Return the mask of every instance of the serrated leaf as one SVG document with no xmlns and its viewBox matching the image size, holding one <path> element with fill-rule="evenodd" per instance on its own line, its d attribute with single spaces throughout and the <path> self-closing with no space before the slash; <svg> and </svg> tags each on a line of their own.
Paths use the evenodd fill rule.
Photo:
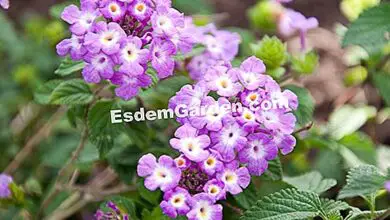
<svg viewBox="0 0 390 220">
<path fill-rule="evenodd" d="M 367 10 L 362 13 L 357 20 L 352 23 L 344 37 L 342 42 L 343 46 L 354 45 L 358 45 L 362 47 L 370 54 L 374 54 L 380 52 L 383 47 L 389 42 L 389 39 L 386 39 L 386 33 L 390 33 L 390 4 L 384 3 L 380 5 Z"/>
<path fill-rule="evenodd" d="M 57 70 L 55 70 L 55 74 L 62 76 L 66 76 L 79 71 L 83 69 L 85 67 L 85 63 L 82 61 L 75 61 L 68 57 L 62 61 Z"/>
<path fill-rule="evenodd" d="M 55 88 L 61 84 L 61 83 L 65 81 L 61 80 L 52 80 L 45 83 L 39 87 L 38 88 L 35 92 L 34 95 L 34 99 L 37 103 L 42 104 L 49 104 L 51 95 Z"/>
<path fill-rule="evenodd" d="M 321 198 L 322 208 L 323 209 L 325 213 L 331 213 L 340 211 L 345 210 L 350 208 L 349 204 L 342 201 L 336 201 L 324 198 Z"/>
<path fill-rule="evenodd" d="M 114 139 L 123 125 L 121 124 L 111 124 L 110 111 L 111 110 L 115 109 L 116 104 L 112 101 L 100 101 L 95 104 L 91 109 L 88 114 L 88 119 L 89 137 L 92 143 L 96 145 L 99 151 L 100 157 L 105 157 L 110 150 L 114 147 Z"/>
<path fill-rule="evenodd" d="M 337 181 L 333 179 L 324 179 L 320 173 L 316 171 L 314 171 L 299 176 L 293 177 L 284 177 L 283 180 L 289 184 L 300 190 L 305 191 L 314 192 L 320 194 L 328 190 L 337 184 Z"/>
<path fill-rule="evenodd" d="M 283 172 L 282 167 L 282 165 L 279 157 L 269 162 L 268 163 L 268 168 L 262 176 L 263 179 L 266 180 L 270 180 L 274 181 L 281 180 L 283 175 L 282 172 Z"/>
<path fill-rule="evenodd" d="M 373 83 L 378 90 L 381 96 L 385 102 L 386 106 L 389 106 L 390 108 L 390 75 L 383 73 L 374 73 L 376 74 L 372 74 Z"/>
<path fill-rule="evenodd" d="M 69 105 L 81 105 L 90 103 L 93 99 L 93 95 L 89 87 L 83 80 L 79 79 L 73 79 L 64 82 L 57 86 L 52 93 L 50 99 L 50 104 Z"/>
<path fill-rule="evenodd" d="M 303 88 L 293 85 L 288 85 L 283 88 L 290 90 L 295 93 L 298 97 L 299 104 L 298 108 L 295 112 L 294 110 L 294 114 L 297 118 L 297 121 L 300 126 L 305 126 L 305 125 L 313 120 L 313 116 L 315 104 L 313 99 L 310 93 L 307 89 Z"/>
<path fill-rule="evenodd" d="M 347 184 L 343 187 L 339 193 L 338 198 L 341 199 L 354 197 L 361 196 L 367 196 L 376 192 L 384 187 L 384 184 L 387 178 L 384 174 L 383 175 L 377 167 L 370 165 L 364 165 L 357 167 L 353 168 L 348 172 L 347 179 Z"/>
<path fill-rule="evenodd" d="M 110 165 L 116 172 L 121 180 L 126 183 L 129 184 L 133 181 L 137 165 L 139 159 L 142 155 L 142 153 L 139 148 L 133 145 L 131 145 L 125 148 L 114 148 L 107 156 L 108 162 Z"/>
<path fill-rule="evenodd" d="M 358 107 L 354 107 L 349 105 L 346 105 L 341 107 L 335 111 L 331 114 L 329 119 L 328 130 L 331 136 L 336 140 L 340 139 L 347 135 L 351 134 L 356 131 L 365 124 L 368 119 L 373 117 L 376 115 L 376 111 L 375 107 L 367 106 Z"/>
<path fill-rule="evenodd" d="M 247 211 L 244 214 L 241 218 L 241 220 L 256 220 L 260 219 L 265 220 L 298 220 L 315 217 L 321 214 L 322 210 L 321 209 L 322 204 L 320 199 L 317 194 L 311 192 L 299 191 L 295 189 L 285 189 L 278 192 L 265 197 L 261 200 L 260 200 L 252 207 Z"/>
</svg>

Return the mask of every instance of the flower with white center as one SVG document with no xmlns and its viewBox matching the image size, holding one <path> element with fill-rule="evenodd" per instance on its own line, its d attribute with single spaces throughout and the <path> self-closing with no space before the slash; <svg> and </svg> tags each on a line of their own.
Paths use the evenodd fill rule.
<svg viewBox="0 0 390 220">
<path fill-rule="evenodd" d="M 239 165 L 238 161 L 234 161 L 228 164 L 225 164 L 225 168 L 222 172 L 217 174 L 217 179 L 223 182 L 225 185 L 227 191 L 234 195 L 241 193 L 243 189 L 247 188 L 250 183 L 251 178 L 247 168 L 245 167 L 239 167 Z"/>
<path fill-rule="evenodd" d="M 222 220 L 222 206 L 218 204 L 214 204 L 214 201 L 212 197 L 205 193 L 201 193 L 196 195 L 193 197 L 191 208 L 192 207 L 191 211 L 187 213 L 187 218 L 190 220 Z"/>
</svg>

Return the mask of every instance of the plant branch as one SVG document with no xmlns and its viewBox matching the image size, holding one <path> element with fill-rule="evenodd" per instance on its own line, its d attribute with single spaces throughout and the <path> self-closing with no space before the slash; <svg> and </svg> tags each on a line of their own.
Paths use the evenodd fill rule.
<svg viewBox="0 0 390 220">
<path fill-rule="evenodd" d="M 389 218 L 390 214 L 390 209 L 388 209 L 385 213 L 375 219 L 376 220 L 386 220 L 388 216 Z"/>
<path fill-rule="evenodd" d="M 313 120 L 312 122 L 309 123 L 303 127 L 298 129 L 297 130 L 293 132 L 293 134 L 297 134 L 302 132 L 305 131 L 310 130 L 314 124 Z"/>
<path fill-rule="evenodd" d="M 15 172 L 26 159 L 34 150 L 36 146 L 50 135 L 54 126 L 62 117 L 66 111 L 66 107 L 60 107 L 51 117 L 48 122 L 41 127 L 36 134 L 31 137 L 26 143 L 22 149 L 15 157 L 12 162 L 8 165 L 4 171 L 4 173 L 11 175 Z"/>
</svg>

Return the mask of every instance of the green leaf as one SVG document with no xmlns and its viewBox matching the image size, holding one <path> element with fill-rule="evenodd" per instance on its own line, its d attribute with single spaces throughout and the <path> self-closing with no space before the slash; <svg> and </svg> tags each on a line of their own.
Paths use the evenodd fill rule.
<svg viewBox="0 0 390 220">
<path fill-rule="evenodd" d="M 35 92 L 34 95 L 34 99 L 37 103 L 42 104 L 49 104 L 50 102 L 50 98 L 52 93 L 55 89 L 57 87 L 63 82 L 65 81 L 61 80 L 52 80 L 45 83 L 39 87 L 38 88 Z"/>
<path fill-rule="evenodd" d="M 150 203 L 154 205 L 156 205 L 160 203 L 160 199 L 162 194 L 160 190 L 155 191 L 151 191 L 145 188 L 143 179 L 138 179 L 137 182 L 137 190 L 142 198 L 149 202 Z"/>
<path fill-rule="evenodd" d="M 303 88 L 293 85 L 288 85 L 283 88 L 290 90 L 295 93 L 298 97 L 299 104 L 298 108 L 294 113 L 297 118 L 298 123 L 300 126 L 304 126 L 313 120 L 313 116 L 315 105 L 314 100 L 311 95 L 309 91 L 307 89 Z"/>
<path fill-rule="evenodd" d="M 63 60 L 58 68 L 55 72 L 55 74 L 62 76 L 66 76 L 78 71 L 82 70 L 85 66 L 85 63 L 82 61 L 74 61 L 70 58 L 68 57 L 64 59 Z"/>
<path fill-rule="evenodd" d="M 322 204 L 320 199 L 317 194 L 311 192 L 299 191 L 295 189 L 285 189 L 278 192 L 265 197 L 261 200 L 260 200 L 252 207 L 247 211 L 244 214 L 241 218 L 241 220 L 256 220 L 260 219 L 265 220 L 299 220 L 303 219 L 312 218 L 318 216 L 322 213 Z"/>
<path fill-rule="evenodd" d="M 325 213 L 330 213 L 337 212 L 343 210 L 345 210 L 350 208 L 349 204 L 342 201 L 336 201 L 324 198 L 321 198 L 322 208 L 323 209 Z"/>
<path fill-rule="evenodd" d="M 102 203 L 100 207 L 100 209 L 104 212 L 108 212 L 113 211 L 106 206 L 106 205 L 108 201 L 110 201 L 116 204 L 122 213 L 126 213 L 129 214 L 130 219 L 138 219 L 137 215 L 136 214 L 136 207 L 133 201 L 132 200 L 122 196 L 114 196 L 110 198 L 107 198 L 106 202 Z"/>
<path fill-rule="evenodd" d="M 152 136 L 153 138 L 154 132 L 148 125 L 146 121 L 142 121 L 138 122 L 133 122 L 126 124 L 125 123 L 126 133 L 132 142 L 132 144 L 134 144 L 141 149 L 146 149 L 150 147 Z"/>
<path fill-rule="evenodd" d="M 121 129 L 123 129 L 123 124 L 112 124 L 111 121 L 110 110 L 114 110 L 116 106 L 113 101 L 99 101 L 92 107 L 88 114 L 88 119 L 89 137 L 92 143 L 96 145 L 99 151 L 99 153 L 102 158 L 106 156 L 109 151 L 114 147 L 114 139 L 118 134 Z"/>
<path fill-rule="evenodd" d="M 372 219 L 372 212 L 370 211 L 361 211 L 360 209 L 356 208 L 352 208 L 352 212 L 351 210 L 348 215 L 345 219 L 346 220 L 368 220 Z M 374 218 L 378 217 L 386 212 L 388 210 L 381 210 L 379 211 L 375 211 L 374 214 Z"/>
<path fill-rule="evenodd" d="M 347 135 L 351 134 L 356 131 L 365 124 L 367 120 L 375 116 L 376 115 L 376 111 L 375 107 L 367 106 L 358 107 L 354 107 L 349 105 L 346 105 L 341 107 L 331 114 L 329 119 L 328 130 L 330 134 L 334 139 L 338 140 L 342 138 Z"/>
<path fill-rule="evenodd" d="M 284 181 L 300 190 L 305 191 L 314 192 L 320 194 L 328 190 L 333 187 L 337 184 L 337 181 L 333 179 L 324 179 L 320 173 L 316 171 L 312 171 L 314 172 L 307 173 L 299 176 L 293 177 L 284 177 L 283 179 Z"/>
<path fill-rule="evenodd" d="M 268 168 L 262 176 L 263 179 L 266 180 L 270 180 L 274 181 L 281 180 L 283 175 L 282 172 L 283 172 L 282 167 L 282 165 L 279 157 L 274 160 L 268 162 Z"/>
<path fill-rule="evenodd" d="M 93 95 L 89 87 L 83 80 L 79 79 L 71 79 L 73 80 L 69 80 L 62 83 L 56 87 L 51 95 L 50 99 L 50 103 L 54 104 L 75 105 L 81 105 L 90 103 L 93 99 Z"/>
<path fill-rule="evenodd" d="M 370 54 L 374 54 L 380 52 L 383 47 L 389 42 L 389 39 L 386 39 L 386 33 L 390 32 L 390 4 L 384 3 L 380 5 L 367 10 L 362 13 L 357 20 L 352 23 L 345 36 L 342 42 L 343 46 L 354 45 L 358 45 L 363 47 Z"/>
<path fill-rule="evenodd" d="M 385 102 L 386 106 L 390 107 L 390 75 L 383 73 L 374 73 L 376 74 L 372 74 L 373 83 L 378 90 L 381 96 Z"/>
<path fill-rule="evenodd" d="M 375 145 L 369 136 L 362 132 L 356 132 L 349 135 L 343 137 L 339 142 L 339 143 L 343 145 L 352 151 L 358 158 L 367 163 L 374 165 L 376 164 L 376 156 Z"/>
<path fill-rule="evenodd" d="M 239 194 L 234 196 L 235 199 L 239 205 L 245 209 L 249 209 L 251 206 L 255 204 L 258 199 L 258 198 L 255 186 L 252 182 L 243 192 Z"/>
<path fill-rule="evenodd" d="M 347 184 L 343 187 L 339 193 L 338 198 L 341 199 L 354 197 L 359 196 L 367 196 L 371 194 L 376 193 L 378 190 L 383 189 L 385 181 L 388 179 L 384 174 L 383 175 L 377 167 L 370 165 L 364 165 L 357 167 L 353 168 L 348 172 L 347 179 Z"/>
<path fill-rule="evenodd" d="M 115 170 L 121 180 L 128 184 L 132 183 L 133 182 L 135 173 L 139 158 L 142 156 L 142 153 L 138 147 L 130 145 L 131 146 L 129 146 L 125 148 L 114 148 L 107 156 L 108 162 L 111 167 Z"/>
<path fill-rule="evenodd" d="M 145 208 L 142 212 L 142 220 L 169 220 L 170 218 L 163 214 L 161 208 L 158 206 L 154 208 L 152 212 L 151 212 L 146 209 Z"/>
<path fill-rule="evenodd" d="M 294 56 L 291 58 L 292 68 L 294 71 L 300 74 L 307 75 L 309 75 L 313 73 L 318 65 L 319 59 L 319 57 L 315 51 L 312 51 L 305 54 L 297 55 L 299 56 Z"/>
</svg>

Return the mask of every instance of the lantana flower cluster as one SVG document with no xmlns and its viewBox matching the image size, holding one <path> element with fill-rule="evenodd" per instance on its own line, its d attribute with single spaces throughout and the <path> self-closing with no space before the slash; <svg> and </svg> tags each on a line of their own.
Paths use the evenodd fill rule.
<svg viewBox="0 0 390 220">
<path fill-rule="evenodd" d="M 0 174 L 0 199 L 6 199 L 11 197 L 12 195 L 11 189 L 9 187 L 12 182 L 13 182 L 13 178 L 6 174 Z"/>
<path fill-rule="evenodd" d="M 86 65 L 82 72 L 83 77 L 87 83 L 98 83 L 102 80 L 108 80 L 117 86 L 116 95 L 126 100 L 130 99 L 137 95 L 139 89 L 150 86 L 152 82 L 150 75 L 146 73 L 149 65 L 157 71 L 158 78 L 162 79 L 172 75 L 175 67 L 174 56 L 180 53 L 185 54 L 191 50 L 195 42 L 191 29 L 194 27 L 190 19 L 186 19 L 183 14 L 171 7 L 171 0 L 81 0 L 80 8 L 75 5 L 71 5 L 65 8 L 61 16 L 64 21 L 70 24 L 71 38 L 64 40 L 57 45 L 57 53 L 62 56 L 70 55 L 71 59 L 78 61 L 85 61 Z"/>
<path fill-rule="evenodd" d="M 196 114 L 176 119 L 181 124 L 170 141 L 171 146 L 181 154 L 175 159 L 165 155 L 158 158 L 151 154 L 147 154 L 140 158 L 137 169 L 138 175 L 145 178 L 144 184 L 146 188 L 152 191 L 159 189 L 164 192 L 163 200 L 160 205 L 164 213 L 173 219 L 179 215 L 185 215 L 191 220 L 204 219 L 215 220 L 222 219 L 222 206 L 216 202 L 226 199 L 227 194 L 236 195 L 242 192 L 250 184 L 251 176 L 260 176 L 267 170 L 269 161 L 276 158 L 279 151 L 284 155 L 290 153 L 294 148 L 296 141 L 292 134 L 296 123 L 296 117 L 290 112 L 298 107 L 297 95 L 288 90 L 282 90 L 276 81 L 269 76 L 265 74 L 266 68 L 262 61 L 255 57 L 250 57 L 243 62 L 239 68 L 233 68 L 229 62 L 220 62 L 210 68 L 196 84 L 184 86 L 170 101 L 169 107 L 174 109 L 180 104 L 195 109 L 202 107 L 208 110 L 203 114 Z M 265 100 L 274 103 L 287 103 L 286 108 L 261 108 L 261 103 Z M 241 103 L 243 108 L 237 112 L 222 106 L 228 106 L 233 103 Z"/>
</svg>

